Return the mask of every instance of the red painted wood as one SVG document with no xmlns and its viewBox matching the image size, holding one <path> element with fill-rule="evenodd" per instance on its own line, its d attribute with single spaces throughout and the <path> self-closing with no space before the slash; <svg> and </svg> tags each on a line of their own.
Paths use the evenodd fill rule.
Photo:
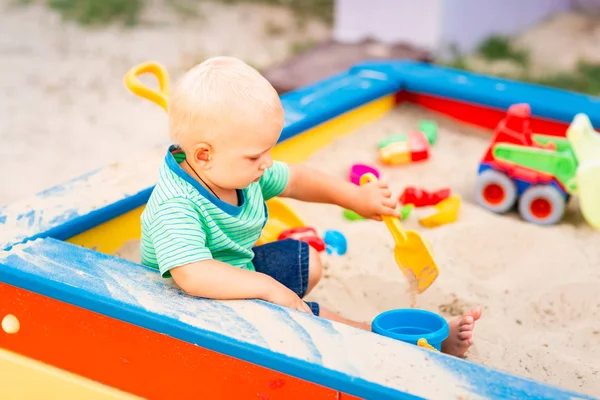
<svg viewBox="0 0 600 400">
<path fill-rule="evenodd" d="M 340 393 L 340 395 L 339 400 L 364 400 L 360 398 L 350 395 L 344 393 Z"/>
<path fill-rule="evenodd" d="M 337 391 L 244 361 L 193 345 L 189 343 L 78 307 L 8 285 L 0 283 L 0 318 L 9 313 L 19 318 L 21 330 L 13 335 L 0 331 L 0 347 L 4 348 L 136 395 L 151 399 L 249 399 L 272 400 L 337 399 L 339 395 Z"/>
<path fill-rule="evenodd" d="M 397 94 L 397 102 L 407 101 L 439 113 L 445 114 L 462 122 L 493 130 L 496 126 L 506 115 L 506 110 L 502 110 L 456 100 L 432 95 L 402 91 Z M 558 121 L 550 120 L 537 117 L 531 117 L 531 127 L 534 133 L 565 137 L 569 124 Z"/>
</svg>

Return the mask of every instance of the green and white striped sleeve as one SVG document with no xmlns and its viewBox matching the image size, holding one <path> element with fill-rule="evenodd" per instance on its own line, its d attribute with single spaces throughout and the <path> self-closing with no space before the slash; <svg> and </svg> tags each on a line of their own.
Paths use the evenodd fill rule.
<svg viewBox="0 0 600 400">
<path fill-rule="evenodd" d="M 266 170 L 259 182 L 263 196 L 265 201 L 280 195 L 284 191 L 288 184 L 290 175 L 289 166 L 285 163 L 277 161 L 274 161 L 272 166 Z"/>
<path fill-rule="evenodd" d="M 195 205 L 187 199 L 175 198 L 161 203 L 155 211 L 149 234 L 153 243 L 160 272 L 163 277 L 170 277 L 170 269 L 194 262 L 212 259 L 212 255 L 206 244 L 206 234 Z"/>
</svg>

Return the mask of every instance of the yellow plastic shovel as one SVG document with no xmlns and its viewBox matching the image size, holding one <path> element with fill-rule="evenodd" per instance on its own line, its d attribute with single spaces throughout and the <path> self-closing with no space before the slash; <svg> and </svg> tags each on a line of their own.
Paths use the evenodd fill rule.
<svg viewBox="0 0 600 400">
<path fill-rule="evenodd" d="M 386 216 L 382 216 L 383 221 L 385 222 L 393 237 L 395 242 L 394 255 L 396 262 L 405 276 L 414 287 L 417 293 L 421 293 L 427 289 L 435 280 L 439 274 L 439 270 L 432 254 L 430 247 L 422 236 L 415 230 L 404 231 L 398 218 Z M 377 181 L 376 176 L 370 173 L 362 175 L 359 183 L 363 185 L 369 182 Z"/>
<path fill-rule="evenodd" d="M 164 110 L 168 112 L 168 104 L 170 92 L 170 84 L 168 72 L 166 70 L 163 66 L 155 62 L 144 62 L 133 67 L 124 75 L 124 82 L 127 88 L 139 96 L 147 99 L 162 107 Z M 159 91 L 155 90 L 146 86 L 139 81 L 138 76 L 148 73 L 152 74 L 157 78 L 159 86 Z"/>
</svg>

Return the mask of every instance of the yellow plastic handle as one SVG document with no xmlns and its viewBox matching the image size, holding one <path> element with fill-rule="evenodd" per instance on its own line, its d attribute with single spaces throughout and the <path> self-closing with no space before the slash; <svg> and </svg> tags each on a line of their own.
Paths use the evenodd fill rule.
<svg viewBox="0 0 600 400">
<path fill-rule="evenodd" d="M 385 222 L 388 229 L 391 233 L 396 243 L 405 243 L 407 240 L 406 235 L 401 226 L 399 219 L 393 217 L 387 216 L 382 216 L 382 220 Z M 359 181 L 361 186 L 367 183 L 371 182 L 375 182 L 379 179 L 372 173 L 366 173 L 361 176 Z"/>
<path fill-rule="evenodd" d="M 170 93 L 170 83 L 167 70 L 161 65 L 155 62 L 144 62 L 133 67 L 125 74 L 124 79 L 125 86 L 132 92 L 140 97 L 145 98 L 155 103 L 160 106 L 167 112 Z M 158 91 L 147 86 L 141 83 L 138 77 L 146 73 L 154 74 L 158 81 L 159 87 Z"/>
<path fill-rule="evenodd" d="M 407 240 L 406 234 L 403 229 L 398 218 L 391 217 L 387 216 L 382 216 L 382 218 L 386 224 L 394 239 L 397 244 L 404 244 Z"/>
<path fill-rule="evenodd" d="M 436 348 L 428 344 L 427 340 L 424 338 L 420 338 L 419 340 L 418 338 L 417 345 L 420 347 L 426 348 L 430 350 L 437 351 L 438 351 Z"/>
</svg>

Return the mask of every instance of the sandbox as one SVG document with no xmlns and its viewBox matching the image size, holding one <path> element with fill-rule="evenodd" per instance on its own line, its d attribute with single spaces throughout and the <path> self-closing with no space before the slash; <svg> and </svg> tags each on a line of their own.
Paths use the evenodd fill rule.
<svg viewBox="0 0 600 400">
<path fill-rule="evenodd" d="M 401 167 L 379 167 L 396 194 L 409 183 L 433 189 L 449 185 L 464 201 L 457 223 L 427 230 L 410 217 L 405 226 L 420 230 L 429 239 L 440 266 L 440 276 L 428 291 L 417 297 L 417 306 L 451 317 L 471 305 L 482 305 L 485 314 L 476 329 L 476 344 L 466 361 L 254 300 L 226 302 L 191 298 L 180 293 L 172 282 L 126 258 L 135 259 L 140 214 L 155 181 L 157 168 L 167 148 L 154 149 L 143 162 L 116 164 L 3 209 L 0 263 L 0 312 L 18 317 L 22 330 L 0 336 L 0 346 L 14 358 L 2 357 L 4 367 L 17 357 L 39 361 L 130 394 L 152 398 L 188 398 L 202 394 L 218 398 L 344 398 L 574 398 L 597 394 L 598 301 L 592 295 L 598 288 L 599 235 L 586 225 L 573 201 L 563 223 L 545 228 L 523 222 L 515 215 L 497 216 L 473 204 L 473 181 L 492 129 L 512 103 L 532 103 L 536 129 L 560 136 L 576 112 L 586 112 L 597 128 L 600 121 L 594 98 L 483 77 L 416 63 L 380 63 L 358 66 L 346 73 L 283 96 L 287 123 L 274 157 L 291 162 L 304 161 L 345 178 L 352 162 L 375 163 L 375 144 L 388 134 L 414 129 L 420 119 L 435 119 L 441 128 L 429 161 Z M 339 208 L 288 201 L 308 223 L 320 229 L 339 229 L 348 237 L 349 251 L 345 256 L 327 256 L 325 280 L 308 296 L 354 319 L 369 320 L 384 310 L 408 306 L 405 282 L 391 255 L 391 239 L 383 223 L 372 221 L 345 222 Z M 469 127 L 420 108 L 425 107 L 481 127 Z M 182 384 L 171 385 L 176 375 Z"/>
</svg>

